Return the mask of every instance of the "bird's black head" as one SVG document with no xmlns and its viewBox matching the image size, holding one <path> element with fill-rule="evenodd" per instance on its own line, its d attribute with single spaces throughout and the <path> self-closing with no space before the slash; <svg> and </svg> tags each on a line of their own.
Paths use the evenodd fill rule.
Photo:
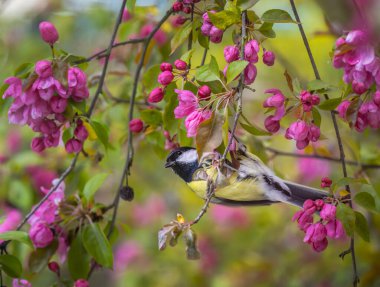
<svg viewBox="0 0 380 287">
<path fill-rule="evenodd" d="M 198 167 L 198 157 L 196 149 L 189 147 L 181 147 L 172 151 L 168 156 L 165 164 L 165 168 L 172 168 L 172 170 L 186 182 L 190 182 L 192 180 L 192 176 L 195 171 Z"/>
</svg>

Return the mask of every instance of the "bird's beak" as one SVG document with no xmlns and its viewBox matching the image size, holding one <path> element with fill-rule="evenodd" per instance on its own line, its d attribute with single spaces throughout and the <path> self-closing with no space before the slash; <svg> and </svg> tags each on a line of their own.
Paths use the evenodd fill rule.
<svg viewBox="0 0 380 287">
<path fill-rule="evenodd" d="M 164 166 L 165 166 L 165 168 L 173 167 L 172 166 L 176 163 L 173 161 L 168 161 L 170 162 L 166 162 Z"/>
</svg>

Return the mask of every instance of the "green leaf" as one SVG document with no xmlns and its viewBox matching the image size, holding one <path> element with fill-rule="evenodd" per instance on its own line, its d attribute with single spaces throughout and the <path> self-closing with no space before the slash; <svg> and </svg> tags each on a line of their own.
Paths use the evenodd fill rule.
<svg viewBox="0 0 380 287">
<path fill-rule="evenodd" d="M 363 191 L 356 194 L 355 193 L 354 200 L 355 202 L 361 206 L 368 210 L 372 210 L 372 211 L 376 210 L 376 204 L 375 199 L 370 193 L 366 192 Z"/>
<path fill-rule="evenodd" d="M 367 181 L 363 178 L 356 179 L 356 178 L 349 177 L 345 177 L 340 179 L 332 185 L 332 190 L 334 191 L 339 187 L 348 185 L 353 184 L 367 184 Z"/>
<path fill-rule="evenodd" d="M 22 274 L 23 270 L 22 269 L 22 265 L 17 257 L 14 256 L 9 254 L 5 254 L 0 256 L 0 269 L 4 271 L 9 277 L 14 278 L 20 278 Z"/>
<path fill-rule="evenodd" d="M 370 233 L 368 224 L 367 220 L 363 214 L 357 211 L 355 211 L 355 229 L 356 233 L 360 235 L 360 237 L 367 242 L 371 241 L 370 240 Z"/>
<path fill-rule="evenodd" d="M 347 235 L 352 236 L 354 231 L 355 225 L 355 214 L 353 210 L 348 206 L 342 203 L 339 203 L 337 207 L 337 211 L 336 213 L 337 217 L 342 223 Z"/>
<path fill-rule="evenodd" d="M 259 3 L 259 0 L 238 0 L 237 2 L 238 8 L 239 6 L 242 11 L 247 10 L 254 6 L 258 1 Z"/>
<path fill-rule="evenodd" d="M 160 111 L 156 110 L 144 110 L 140 112 L 141 119 L 148 125 L 156 127 L 161 125 L 163 121 L 162 118 L 162 114 Z"/>
<path fill-rule="evenodd" d="M 189 50 L 184 54 L 179 58 L 187 63 L 189 63 L 193 54 L 195 50 L 194 48 L 190 50 Z M 157 85 L 155 81 L 154 83 L 156 85 Z"/>
<path fill-rule="evenodd" d="M 19 78 L 24 79 L 28 77 L 33 70 L 34 68 L 34 64 L 32 63 L 26 63 L 22 64 L 18 67 L 16 69 L 14 73 L 14 77 L 15 76 Z"/>
<path fill-rule="evenodd" d="M 105 267 L 112 269 L 113 265 L 113 258 L 112 249 L 110 244 L 103 231 L 100 227 L 98 223 L 91 223 L 84 228 L 83 232 L 82 241 L 83 239 L 83 244 L 88 253 L 94 258 L 97 263 Z"/>
<path fill-rule="evenodd" d="M 214 112 L 211 118 L 201 123 L 198 127 L 196 137 L 196 145 L 197 151 L 200 156 L 206 152 L 211 152 L 215 149 L 221 144 L 223 139 L 222 136 L 222 129 L 224 122 L 224 116 L 218 113 Z"/>
<path fill-rule="evenodd" d="M 307 84 L 307 89 L 311 91 L 314 91 L 327 90 L 331 87 L 330 84 L 327 83 L 322 81 L 323 80 L 313 80 Z"/>
<path fill-rule="evenodd" d="M 142 82 L 144 86 L 147 90 L 151 90 L 157 86 L 156 80 L 161 71 L 160 69 L 160 65 L 155 65 L 151 67 L 144 73 L 144 74 L 142 78 Z"/>
<path fill-rule="evenodd" d="M 29 271 L 32 273 L 38 273 L 42 271 L 47 265 L 51 258 L 54 254 L 58 248 L 58 244 L 57 240 L 55 240 L 48 246 L 44 248 L 39 248 L 32 252 L 29 258 L 28 263 Z"/>
<path fill-rule="evenodd" d="M 97 136 L 100 141 L 104 146 L 107 150 L 110 146 L 111 148 L 109 141 L 109 136 L 108 129 L 102 124 L 101 123 L 94 120 L 91 120 L 89 123 L 94 130 Z"/>
<path fill-rule="evenodd" d="M 337 106 L 341 103 L 342 99 L 342 98 L 338 97 L 340 98 L 334 98 L 323 101 L 322 103 L 318 105 L 318 108 L 323 110 L 327 110 L 332 111 L 330 110 L 335 110 Z"/>
<path fill-rule="evenodd" d="M 23 231 L 7 231 L 9 232 L 0 233 L 0 240 L 4 240 L 5 241 L 10 240 L 17 241 L 21 243 L 25 244 L 32 248 L 34 248 L 32 243 L 29 237 L 28 233 L 27 233 Z"/>
<path fill-rule="evenodd" d="M 102 174 L 98 174 L 91 178 L 86 184 L 84 188 L 83 193 L 84 197 L 89 201 L 92 201 L 94 196 L 96 192 L 102 185 L 109 174 L 105 173 L 100 173 Z"/>
<path fill-rule="evenodd" d="M 321 116 L 318 110 L 318 108 L 317 110 L 314 106 L 312 109 L 313 121 L 316 126 L 320 127 L 321 121 Z"/>
<path fill-rule="evenodd" d="M 276 36 L 276 34 L 274 30 L 273 29 L 273 23 L 265 22 L 259 27 L 261 28 L 258 29 L 261 34 L 268 38 L 275 38 Z"/>
<path fill-rule="evenodd" d="M 209 37 L 206 36 L 201 33 L 199 33 L 198 36 L 198 41 L 201 46 L 206 49 L 210 48 L 209 47 Z"/>
<path fill-rule="evenodd" d="M 262 15 L 261 19 L 263 22 L 274 23 L 296 23 L 289 14 L 289 13 L 283 10 L 279 9 L 272 9 L 267 11 Z"/>
<path fill-rule="evenodd" d="M 192 23 L 193 22 L 189 21 L 183 25 L 176 33 L 173 37 L 171 43 L 171 54 L 173 54 L 176 49 L 187 40 L 192 30 Z"/>
<path fill-rule="evenodd" d="M 209 18 L 213 25 L 222 30 L 224 30 L 230 26 L 234 24 L 239 23 L 241 20 L 240 12 L 237 8 L 235 11 L 227 10 L 225 10 L 215 13 L 208 12 L 208 14 Z"/>
<path fill-rule="evenodd" d="M 90 269 L 90 264 L 91 258 L 84 248 L 82 241 L 82 234 L 79 232 L 71 244 L 68 254 L 68 268 L 70 272 L 71 277 L 75 280 L 83 278 L 87 278 L 88 273 Z"/>
<path fill-rule="evenodd" d="M 178 99 L 177 94 L 174 92 L 175 86 L 176 88 L 175 84 L 171 84 L 166 88 L 165 97 L 166 104 L 164 109 L 163 116 L 163 125 L 164 129 L 170 132 L 174 132 L 176 129 L 176 122 L 177 122 L 174 116 L 174 110 L 178 105 Z"/>
<path fill-rule="evenodd" d="M 214 56 L 211 56 L 211 59 L 209 64 L 197 68 L 195 76 L 196 80 L 199 81 L 204 82 L 221 81 L 219 75 L 219 67 L 216 60 Z"/>
<path fill-rule="evenodd" d="M 133 12 L 135 8 L 136 2 L 136 0 L 128 0 L 126 4 L 126 6 L 129 12 Z"/>
<path fill-rule="evenodd" d="M 235 61 L 229 64 L 226 72 L 227 84 L 228 84 L 233 81 L 236 77 L 242 73 L 248 64 L 248 62 L 243 60 L 238 60 L 240 61 Z"/>
<path fill-rule="evenodd" d="M 262 136 L 271 135 L 270 133 L 256 126 L 251 124 L 244 124 L 240 122 L 240 124 L 243 128 L 245 130 L 251 134 L 257 136 Z"/>
<path fill-rule="evenodd" d="M 74 136 L 74 128 L 72 127 L 69 128 L 64 130 L 63 134 L 62 135 L 62 141 L 65 143 Z"/>
</svg>

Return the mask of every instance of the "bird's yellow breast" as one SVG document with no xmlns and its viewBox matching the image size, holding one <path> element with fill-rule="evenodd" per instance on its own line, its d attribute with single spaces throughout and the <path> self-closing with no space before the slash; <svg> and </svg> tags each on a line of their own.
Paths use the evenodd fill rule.
<svg viewBox="0 0 380 287">
<path fill-rule="evenodd" d="M 250 201 L 263 200 L 267 199 L 264 194 L 264 191 L 257 182 L 252 179 L 248 179 L 243 181 L 235 181 L 227 185 L 220 187 L 216 187 L 215 194 L 216 197 L 236 201 Z M 198 181 L 193 181 L 188 183 L 188 186 L 200 197 L 204 199 L 206 198 L 207 186 L 207 181 L 200 180 Z"/>
</svg>

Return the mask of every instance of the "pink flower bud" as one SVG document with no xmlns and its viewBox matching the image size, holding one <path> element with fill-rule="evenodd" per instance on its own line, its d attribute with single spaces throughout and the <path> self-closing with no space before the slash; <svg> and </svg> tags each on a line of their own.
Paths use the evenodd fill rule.
<svg viewBox="0 0 380 287">
<path fill-rule="evenodd" d="M 59 277 L 60 271 L 60 267 L 58 263 L 54 261 L 52 261 L 48 263 L 48 267 L 51 272 L 52 270 L 52 272 L 57 274 Z"/>
<path fill-rule="evenodd" d="M 174 2 L 172 6 L 174 12 L 180 12 L 182 10 L 183 6 L 182 2 Z"/>
<path fill-rule="evenodd" d="M 274 116 L 268 116 L 265 120 L 264 124 L 266 129 L 271 133 L 276 133 L 280 128 L 280 122 L 278 120 L 274 119 Z"/>
<path fill-rule="evenodd" d="M 173 69 L 173 67 L 170 63 L 165 62 L 161 63 L 160 68 L 160 69 L 162 72 L 166 71 L 170 71 L 170 73 Z"/>
<path fill-rule="evenodd" d="M 263 63 L 267 65 L 268 66 L 272 66 L 274 64 L 275 60 L 275 54 L 271 51 L 265 51 L 263 55 Z"/>
<path fill-rule="evenodd" d="M 309 128 L 309 132 L 308 139 L 313 142 L 319 141 L 318 140 L 320 137 L 321 131 L 320 133 L 320 128 L 317 126 L 313 124 L 310 124 Z"/>
<path fill-rule="evenodd" d="M 224 49 L 224 56 L 227 63 L 230 63 L 239 59 L 239 51 L 238 47 L 234 46 L 226 46 Z"/>
<path fill-rule="evenodd" d="M 87 280 L 83 279 L 79 279 L 75 281 L 74 287 L 88 287 L 90 286 Z"/>
<path fill-rule="evenodd" d="M 204 85 L 200 87 L 198 91 L 198 95 L 201 100 L 207 100 L 209 99 L 211 94 L 211 90 L 209 86 L 205 85 Z"/>
<path fill-rule="evenodd" d="M 161 73 L 158 77 L 158 82 L 163 85 L 166 86 L 170 84 L 173 80 L 174 78 L 174 74 L 173 76 L 172 72 L 168 71 L 165 71 Z"/>
<path fill-rule="evenodd" d="M 296 141 L 300 141 L 304 140 L 308 137 L 309 129 L 305 121 L 299 120 L 297 121 L 292 123 L 289 127 L 286 132 L 286 137 L 289 139 L 295 139 Z"/>
<path fill-rule="evenodd" d="M 214 43 L 219 43 L 221 42 L 223 37 L 223 33 L 224 31 L 214 26 L 212 26 L 210 30 L 210 41 Z"/>
<path fill-rule="evenodd" d="M 320 101 L 320 97 L 318 95 L 314 94 L 313 94 L 311 98 L 311 101 L 312 105 L 319 105 Z"/>
<path fill-rule="evenodd" d="M 313 216 L 309 214 L 302 210 L 296 212 L 292 219 L 292 221 L 296 221 L 298 222 L 298 226 L 302 231 L 306 231 L 309 226 L 313 223 Z"/>
<path fill-rule="evenodd" d="M 187 130 L 187 137 L 192 137 L 196 136 L 198 126 L 204 121 L 210 118 L 212 114 L 213 113 L 209 110 L 201 111 L 197 111 L 197 110 L 193 112 L 186 118 L 185 122 L 185 126 Z"/>
<path fill-rule="evenodd" d="M 327 248 L 328 244 L 328 242 L 327 238 L 324 238 L 323 240 L 315 242 L 312 243 L 312 247 L 314 251 L 318 252 L 322 252 L 323 251 Z"/>
<path fill-rule="evenodd" d="M 324 205 L 320 213 L 321 218 L 324 220 L 328 221 L 335 220 L 336 218 L 336 206 L 331 204 L 324 204 Z"/>
<path fill-rule="evenodd" d="M 373 96 L 373 101 L 379 108 L 380 106 L 380 91 L 376 91 Z"/>
<path fill-rule="evenodd" d="M 184 24 L 184 23 L 189 19 L 181 15 L 177 15 L 179 16 L 173 18 L 172 23 L 172 24 L 174 27 L 178 27 Z"/>
<path fill-rule="evenodd" d="M 314 201 L 314 203 L 316 207 L 317 211 L 321 211 L 321 210 L 325 204 L 325 203 L 322 199 L 318 199 Z"/>
<path fill-rule="evenodd" d="M 130 12 L 126 9 L 124 9 L 122 17 L 122 21 L 125 22 L 126 22 L 132 18 L 132 16 Z"/>
<path fill-rule="evenodd" d="M 323 188 L 330 187 L 332 183 L 332 180 L 330 178 L 326 177 L 325 177 L 321 179 L 321 187 Z"/>
<path fill-rule="evenodd" d="M 276 89 L 269 89 L 264 92 L 266 93 L 271 93 L 274 95 L 268 98 L 267 98 L 263 104 L 263 107 L 267 108 L 272 107 L 278 108 L 284 105 L 285 99 L 284 95 L 282 94 L 280 90 Z"/>
<path fill-rule="evenodd" d="M 34 152 L 41 153 L 46 148 L 44 142 L 43 137 L 35 137 L 34 139 L 33 137 L 31 144 L 31 148 Z"/>
<path fill-rule="evenodd" d="M 81 151 L 83 146 L 83 144 L 80 140 L 73 138 L 72 138 L 68 140 L 65 145 L 65 148 L 68 153 L 77 153 Z"/>
<path fill-rule="evenodd" d="M 41 222 L 40 222 L 33 224 L 29 231 L 29 235 L 31 240 L 36 248 L 43 248 L 47 246 L 53 241 L 54 237 L 54 236 L 52 232 L 48 226 Z"/>
<path fill-rule="evenodd" d="M 360 82 L 354 80 L 352 83 L 352 87 L 354 92 L 359 95 L 360 95 L 367 91 L 368 89 L 368 88 L 364 83 Z"/>
<path fill-rule="evenodd" d="M 213 26 L 211 23 L 205 22 L 204 22 L 201 27 L 201 31 L 204 36 L 210 36 L 210 32 Z"/>
<path fill-rule="evenodd" d="M 164 96 L 164 92 L 162 88 L 158 87 L 154 89 L 153 89 L 149 95 L 148 100 L 149 103 L 156 103 L 161 102 Z"/>
<path fill-rule="evenodd" d="M 129 124 L 129 127 L 131 131 L 135 133 L 139 133 L 143 130 L 144 126 L 144 125 L 141 119 L 135 118 L 137 119 L 132 119 Z"/>
<path fill-rule="evenodd" d="M 249 63 L 245 69 L 244 70 L 244 84 L 249 85 L 253 83 L 254 82 L 257 75 L 257 70 L 256 66 L 252 63 Z"/>
<path fill-rule="evenodd" d="M 42 40 L 51 45 L 52 45 L 58 40 L 59 36 L 57 31 L 55 27 L 52 23 L 46 21 L 39 23 L 39 29 Z"/>
<path fill-rule="evenodd" d="M 88 138 L 89 134 L 85 126 L 83 125 L 77 125 L 77 126 L 74 131 L 74 134 L 76 138 L 83 142 L 84 141 Z"/>
<path fill-rule="evenodd" d="M 35 71 L 37 74 L 39 76 L 43 78 L 48 78 L 46 77 L 52 76 L 52 64 L 50 61 L 46 60 L 40 60 L 42 61 L 38 61 L 35 66 Z"/>
<path fill-rule="evenodd" d="M 174 64 L 175 68 L 182 71 L 182 70 L 186 70 L 187 68 L 187 63 L 185 61 L 178 59 L 174 62 Z"/>
<path fill-rule="evenodd" d="M 342 223 L 337 219 L 335 220 L 329 221 L 326 225 L 327 235 L 328 237 L 338 239 L 345 237 L 346 234 L 345 233 Z"/>
<path fill-rule="evenodd" d="M 186 14 L 190 14 L 191 12 L 191 7 L 190 6 L 186 6 L 182 8 L 182 11 Z"/>
<path fill-rule="evenodd" d="M 62 98 L 58 96 L 55 96 L 51 98 L 50 102 L 50 106 L 51 108 L 54 113 L 62 113 L 66 110 L 67 104 L 67 99 Z"/>
<path fill-rule="evenodd" d="M 252 63 L 257 63 L 258 61 L 258 53 L 260 48 L 259 47 L 259 43 L 255 40 L 251 40 L 245 44 L 244 50 L 244 54 L 245 60 L 246 60 Z"/>
<path fill-rule="evenodd" d="M 210 20 L 207 12 L 206 12 L 202 15 L 202 19 L 203 17 L 204 22 L 208 23 L 212 23 L 211 22 Z M 208 11 L 211 13 L 215 13 L 215 11 Z"/>
<path fill-rule="evenodd" d="M 316 207 L 313 200 L 309 199 L 308 199 L 304 202 L 303 207 L 303 208 L 306 213 L 310 215 L 314 214 L 315 210 L 316 212 Z"/>
<path fill-rule="evenodd" d="M 345 100 L 343 101 L 338 105 L 337 110 L 339 114 L 339 115 L 341 118 L 346 120 L 346 114 L 349 107 L 351 103 L 349 100 Z"/>
<path fill-rule="evenodd" d="M 318 222 L 309 226 L 306 231 L 306 234 L 304 238 L 304 242 L 310 243 L 314 242 L 318 242 L 323 240 L 325 239 L 327 235 L 327 231 L 325 226 L 322 224 Z"/>
<path fill-rule="evenodd" d="M 309 142 L 309 140 L 307 139 L 303 140 L 296 140 L 296 146 L 298 150 L 302 150 L 308 146 Z"/>
</svg>

